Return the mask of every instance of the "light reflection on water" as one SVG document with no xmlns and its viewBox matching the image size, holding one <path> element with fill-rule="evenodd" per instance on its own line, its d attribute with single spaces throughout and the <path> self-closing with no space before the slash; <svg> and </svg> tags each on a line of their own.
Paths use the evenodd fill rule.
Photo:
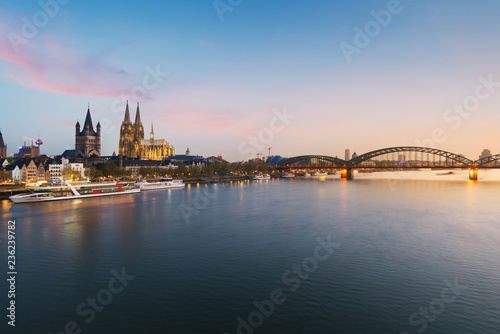
<svg viewBox="0 0 500 334">
<path fill-rule="evenodd" d="M 444 181 L 467 181 L 469 177 L 469 173 L 467 169 L 444 169 L 442 170 L 431 170 L 409 171 L 404 170 L 400 171 L 388 171 L 378 172 L 362 171 L 355 174 L 354 179 L 372 179 L 395 180 L 421 180 Z M 479 169 L 479 181 L 500 181 L 500 169 Z M 301 179 L 314 179 L 318 180 L 335 179 L 340 179 L 340 171 L 335 175 L 329 175 L 318 177 L 298 177 Z"/>
<path fill-rule="evenodd" d="M 498 170 L 480 170 L 478 183 L 467 181 L 467 171 L 438 176 L 436 171 L 358 174 L 353 181 L 339 180 L 337 176 L 315 178 L 189 185 L 183 190 L 153 191 L 132 195 L 81 200 L 18 205 L 2 202 L 2 227 L 4 232 L 7 219 L 16 219 L 19 244 L 20 282 L 18 300 L 24 304 L 19 311 L 19 327 L 29 332 L 60 332 L 68 320 L 75 320 L 87 333 L 164 333 L 236 333 L 238 315 L 244 317 L 254 310 L 253 301 L 267 299 L 272 290 L 279 287 L 286 291 L 287 301 L 254 333 L 383 333 L 416 332 L 417 327 L 409 325 L 408 319 L 411 314 L 439 296 L 446 280 L 457 279 L 469 288 L 430 325 L 427 333 L 498 333 L 500 314 L 500 231 L 498 201 L 500 194 L 500 183 L 487 181 L 500 179 Z M 91 324 L 85 324 L 75 311 L 76 306 L 105 287 L 110 277 L 110 270 L 123 268 L 137 277 Z M 317 245 L 317 238 L 330 235 L 342 246 L 292 293 L 282 281 L 283 273 L 310 256 Z M 188 224 L 178 208 L 182 205 L 195 208 Z"/>
</svg>

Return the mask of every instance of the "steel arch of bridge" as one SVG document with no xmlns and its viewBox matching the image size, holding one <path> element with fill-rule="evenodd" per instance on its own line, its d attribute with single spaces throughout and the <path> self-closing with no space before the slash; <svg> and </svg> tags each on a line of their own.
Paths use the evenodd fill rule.
<svg viewBox="0 0 500 334">
<path fill-rule="evenodd" d="M 299 156 L 285 159 L 280 162 L 276 165 L 282 167 L 295 164 L 299 162 L 315 159 L 320 161 L 332 163 L 336 167 L 344 167 L 348 165 L 348 162 L 342 159 L 336 158 L 336 157 L 316 155 L 302 155 L 304 156 Z"/>
<path fill-rule="evenodd" d="M 492 163 L 500 160 L 500 154 L 496 155 L 495 155 L 488 157 L 479 159 L 474 162 L 474 165 L 477 167 L 485 167 Z"/>
<path fill-rule="evenodd" d="M 303 155 L 285 159 L 279 162 L 276 166 L 283 167 L 293 165 L 299 162 L 315 159 L 319 161 L 332 163 L 336 167 L 346 167 L 350 168 L 357 167 L 363 167 L 358 165 L 375 157 L 387 154 L 401 152 L 415 152 L 426 153 L 444 157 L 445 158 L 456 162 L 463 165 L 463 167 L 470 167 L 474 166 L 479 167 L 484 166 L 496 161 L 500 160 L 500 155 L 496 155 L 491 157 L 485 158 L 479 160 L 473 161 L 463 156 L 442 150 L 425 147 L 404 146 L 400 147 L 393 147 L 376 150 L 362 154 L 348 161 L 334 157 L 319 155 Z"/>
<path fill-rule="evenodd" d="M 431 154 L 441 156 L 448 159 L 452 160 L 458 163 L 462 164 L 466 167 L 474 165 L 473 161 L 463 156 L 449 152 L 433 148 L 423 147 L 404 146 L 402 147 L 395 147 L 387 148 L 376 150 L 362 154 L 351 160 L 346 163 L 351 167 L 355 167 L 362 162 L 367 161 L 375 157 L 387 154 L 399 152 L 418 152 Z"/>
</svg>

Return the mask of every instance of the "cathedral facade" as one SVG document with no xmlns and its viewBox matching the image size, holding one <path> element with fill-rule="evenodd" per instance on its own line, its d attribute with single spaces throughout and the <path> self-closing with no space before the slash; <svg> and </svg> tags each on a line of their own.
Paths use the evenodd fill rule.
<svg viewBox="0 0 500 334">
<path fill-rule="evenodd" d="M 175 149 L 164 139 L 154 139 L 153 124 L 151 124 L 151 130 L 149 140 L 144 139 L 144 128 L 142 124 L 140 116 L 139 103 L 137 105 L 135 120 L 133 124 L 131 123 L 128 102 L 127 102 L 124 119 L 120 129 L 119 155 L 134 158 L 138 157 L 142 159 L 153 160 L 161 160 L 166 157 L 175 155 Z"/>
<path fill-rule="evenodd" d="M 100 157 L 101 151 L 101 126 L 99 122 L 97 123 L 96 130 L 94 130 L 89 109 L 88 109 L 84 125 L 82 131 L 79 122 L 76 123 L 75 128 L 75 157 L 87 159 Z"/>
</svg>

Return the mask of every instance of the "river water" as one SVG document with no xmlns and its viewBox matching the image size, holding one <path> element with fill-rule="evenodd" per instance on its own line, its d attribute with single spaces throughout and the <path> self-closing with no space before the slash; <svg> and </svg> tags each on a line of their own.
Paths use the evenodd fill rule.
<svg viewBox="0 0 500 334">
<path fill-rule="evenodd" d="M 1 332 L 28 333 L 368 333 L 500 333 L 500 176 L 498 172 L 480 170 L 480 182 L 468 182 L 466 170 L 438 176 L 436 171 L 358 174 L 353 181 L 340 180 L 337 176 L 301 179 L 275 179 L 268 181 L 246 181 L 205 185 L 189 185 L 186 189 L 150 192 L 114 197 L 32 204 L 12 204 L 8 201 L 0 202 L 2 208 L 0 253 L 3 263 L 7 263 L 7 224 L 10 219 L 16 221 L 16 328 L 7 325 L 7 317 L 2 314 Z M 8 304 L 6 280 L 0 285 L 3 310 Z"/>
</svg>

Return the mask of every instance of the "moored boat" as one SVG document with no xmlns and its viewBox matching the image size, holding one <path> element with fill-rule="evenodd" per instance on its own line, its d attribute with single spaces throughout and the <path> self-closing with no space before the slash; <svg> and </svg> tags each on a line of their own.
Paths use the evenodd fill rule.
<svg viewBox="0 0 500 334">
<path fill-rule="evenodd" d="M 250 179 L 255 180 L 270 180 L 271 178 L 272 177 L 268 174 L 259 174 L 250 176 L 249 175 Z"/>
<path fill-rule="evenodd" d="M 456 173 L 453 171 L 446 171 L 448 172 L 444 172 L 436 174 L 437 175 L 441 175 L 439 176 L 446 175 L 452 175 Z"/>
<path fill-rule="evenodd" d="M 287 172 L 283 174 L 282 177 L 283 178 L 294 178 L 295 176 L 295 174 Z"/>
<path fill-rule="evenodd" d="M 145 179 L 135 183 L 135 186 L 142 191 L 151 190 L 167 189 L 176 188 L 185 188 L 185 184 L 184 184 L 183 180 L 178 179 L 166 178 L 159 178 L 155 179 Z"/>
<path fill-rule="evenodd" d="M 22 203 L 39 202 L 61 200 L 78 199 L 85 198 L 127 194 L 140 192 L 140 189 L 134 187 L 133 182 L 107 182 L 71 181 L 63 181 L 63 185 L 51 186 L 43 186 L 29 187 L 28 189 L 29 193 L 10 196 L 9 199 L 15 203 Z"/>
</svg>

